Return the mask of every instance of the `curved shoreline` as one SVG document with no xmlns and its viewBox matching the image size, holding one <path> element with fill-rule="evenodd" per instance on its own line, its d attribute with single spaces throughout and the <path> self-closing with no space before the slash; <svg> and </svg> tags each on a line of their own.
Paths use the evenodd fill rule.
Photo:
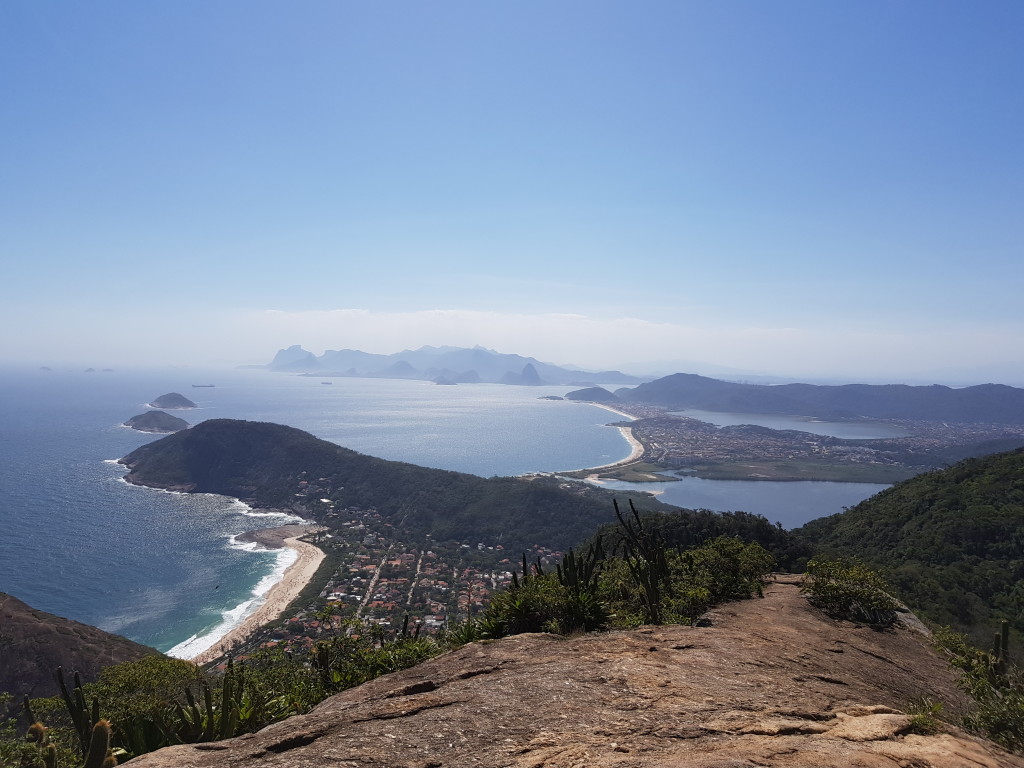
<svg viewBox="0 0 1024 768">
<path fill-rule="evenodd" d="M 324 550 L 303 541 L 298 537 L 323 530 L 322 526 L 298 525 L 290 525 L 254 531 L 239 536 L 240 540 L 252 541 L 271 549 L 287 547 L 296 551 L 298 556 L 295 562 L 287 568 L 280 580 L 272 586 L 255 610 L 240 623 L 220 638 L 209 648 L 188 659 L 197 664 L 206 664 L 220 658 L 234 646 L 245 641 L 266 624 L 277 618 L 302 591 L 314 576 L 325 556 Z"/>
<path fill-rule="evenodd" d="M 588 472 L 594 470 L 603 470 L 636 462 L 642 458 L 646 450 L 642 443 L 634 436 L 631 427 L 624 425 L 617 425 L 616 427 L 631 446 L 631 453 L 626 458 L 603 465 L 588 467 L 571 471 L 578 472 Z M 594 406 L 609 411 L 633 421 L 636 417 L 619 410 L 612 406 L 605 404 L 593 402 L 585 402 L 584 404 Z"/>
</svg>

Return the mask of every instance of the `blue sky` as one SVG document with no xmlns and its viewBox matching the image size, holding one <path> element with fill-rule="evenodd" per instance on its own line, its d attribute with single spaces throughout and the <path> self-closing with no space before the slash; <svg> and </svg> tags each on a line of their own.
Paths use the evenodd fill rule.
<svg viewBox="0 0 1024 768">
<path fill-rule="evenodd" d="M 553 362 L 640 370 L 686 362 L 699 372 L 730 370 L 800 377 L 1024 382 L 1024 320 L 1018 295 L 1024 285 L 1024 4 L 1017 2 L 737 2 L 303 2 L 62 2 L 7 0 L 0 8 L 0 361 L 91 365 L 260 363 L 286 345 L 390 352 L 425 344 L 491 347 Z"/>
</svg>

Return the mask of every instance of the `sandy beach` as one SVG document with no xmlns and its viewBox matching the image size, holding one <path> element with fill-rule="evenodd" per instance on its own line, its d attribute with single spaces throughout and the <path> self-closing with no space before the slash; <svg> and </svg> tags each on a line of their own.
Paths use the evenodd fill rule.
<svg viewBox="0 0 1024 768">
<path fill-rule="evenodd" d="M 588 469 L 606 469 L 634 462 L 642 458 L 645 449 L 641 442 L 634 437 L 630 426 L 619 426 L 617 427 L 629 443 L 631 447 L 631 452 L 629 456 L 621 460 L 604 465 L 587 468 Z M 586 403 L 610 411 L 630 420 L 635 420 L 636 417 L 605 404 L 593 402 Z"/>
<path fill-rule="evenodd" d="M 251 615 L 229 632 L 213 646 L 190 659 L 197 664 L 204 664 L 215 660 L 237 643 L 244 641 L 263 625 L 277 618 L 298 595 L 315 574 L 325 556 L 324 552 L 316 546 L 300 541 L 298 537 L 325 529 L 319 526 L 297 524 L 249 532 L 238 536 L 238 540 L 255 542 L 266 548 L 275 549 L 287 546 L 297 551 L 298 558 L 286 571 L 282 579 L 269 590 L 264 600 Z"/>
</svg>

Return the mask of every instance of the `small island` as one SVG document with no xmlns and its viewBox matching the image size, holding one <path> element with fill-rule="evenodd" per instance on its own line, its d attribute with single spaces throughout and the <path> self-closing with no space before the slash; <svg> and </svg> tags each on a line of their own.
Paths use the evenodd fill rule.
<svg viewBox="0 0 1024 768">
<path fill-rule="evenodd" d="M 198 408 L 196 404 L 179 393 L 172 392 L 162 395 L 146 405 L 150 407 L 155 408 L 180 410 Z"/>
<path fill-rule="evenodd" d="M 167 434 L 189 428 L 189 424 L 185 420 L 156 409 L 132 417 L 124 422 L 125 426 L 144 432 Z"/>
<path fill-rule="evenodd" d="M 594 386 L 570 392 L 565 395 L 565 399 L 570 400 L 605 404 L 612 403 L 622 403 L 621 399 L 615 394 L 599 386 Z"/>
</svg>

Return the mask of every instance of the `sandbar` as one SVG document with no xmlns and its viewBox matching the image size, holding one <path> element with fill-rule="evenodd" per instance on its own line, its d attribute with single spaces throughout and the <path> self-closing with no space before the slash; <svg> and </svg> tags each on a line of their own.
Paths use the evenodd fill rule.
<svg viewBox="0 0 1024 768">
<path fill-rule="evenodd" d="M 601 470 L 632 463 L 641 459 L 644 453 L 645 449 L 642 443 L 633 436 L 632 429 L 627 425 L 616 426 L 631 446 L 631 452 L 629 456 L 621 460 L 604 465 L 586 468 L 588 469 Z M 635 420 L 636 417 L 619 410 L 612 406 L 606 404 L 593 402 L 587 402 L 586 404 L 595 406 L 612 412 L 622 416 L 630 420 Z"/>
<path fill-rule="evenodd" d="M 286 570 L 281 580 L 273 585 L 255 611 L 217 641 L 215 645 L 190 659 L 195 664 L 206 664 L 219 658 L 236 645 L 244 641 L 265 624 L 276 619 L 301 592 L 316 573 L 326 554 L 317 546 L 298 540 L 300 536 L 325 530 L 322 526 L 293 524 L 280 527 L 249 532 L 239 535 L 237 540 L 255 542 L 272 550 L 287 546 L 298 552 L 297 560 Z"/>
</svg>

